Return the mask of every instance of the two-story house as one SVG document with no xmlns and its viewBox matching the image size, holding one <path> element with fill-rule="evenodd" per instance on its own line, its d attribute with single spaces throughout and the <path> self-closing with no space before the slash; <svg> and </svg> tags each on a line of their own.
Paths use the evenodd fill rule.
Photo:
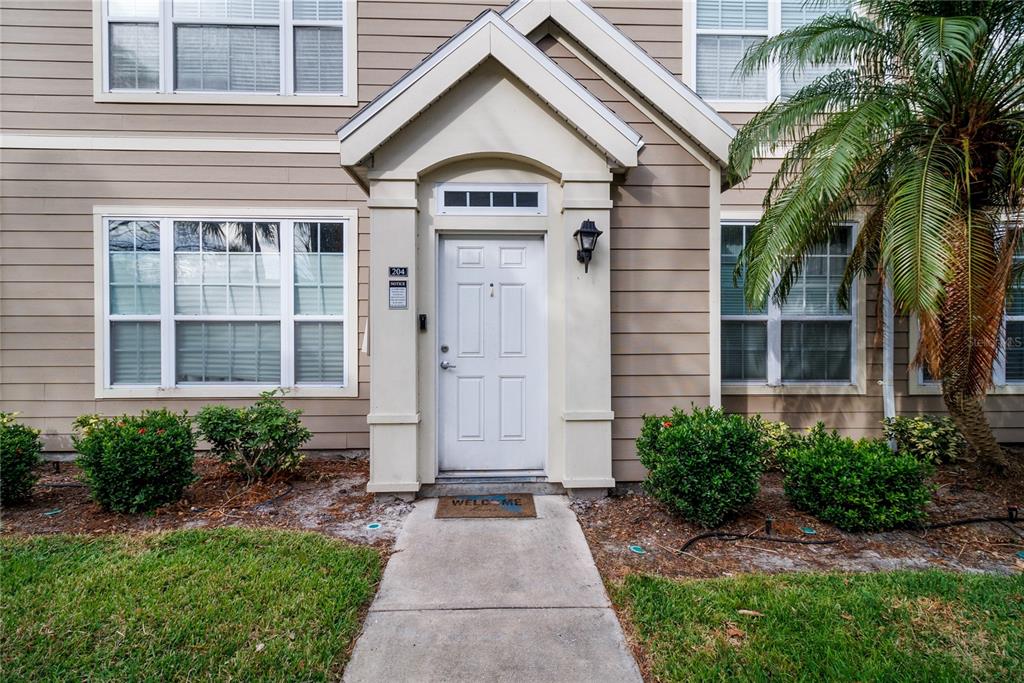
<svg viewBox="0 0 1024 683">
<path fill-rule="evenodd" d="M 877 434 L 882 413 L 883 349 L 876 343 L 877 291 L 862 283 L 849 310 L 838 309 L 833 295 L 857 225 L 808 260 L 802 279 L 785 305 L 752 311 L 733 282 L 732 265 L 758 214 L 774 161 L 768 158 L 743 185 L 722 192 L 721 180 L 735 126 L 816 74 L 767 72 L 739 78 L 733 67 L 751 43 L 824 12 L 793 0 L 519 0 L 507 6 L 474 0 L 1 0 L 2 257 L 0 275 L 0 406 L 43 430 L 49 450 L 70 450 L 71 421 L 79 414 L 135 412 L 159 405 L 193 412 L 208 402 L 246 402 L 268 388 L 285 387 L 290 404 L 304 410 L 314 450 L 370 449 L 371 491 L 411 494 L 432 483 L 480 477 L 552 482 L 571 490 L 599 489 L 644 477 L 633 446 L 643 416 L 695 403 L 807 426 L 819 420 L 852 435 Z M 898 408 L 910 412 L 942 410 L 936 389 L 907 367 L 913 340 L 905 322 L 894 337 L 892 368 Z M 1002 440 L 1024 441 L 1019 396 L 993 396 L 992 419 Z M 1007 363 L 996 394 L 1012 394 L 1024 371 L 1024 358 Z"/>
</svg>

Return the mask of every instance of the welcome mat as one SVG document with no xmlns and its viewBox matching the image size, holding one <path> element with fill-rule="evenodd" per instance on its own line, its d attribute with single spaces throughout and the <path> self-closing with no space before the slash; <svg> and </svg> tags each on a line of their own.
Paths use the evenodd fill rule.
<svg viewBox="0 0 1024 683">
<path fill-rule="evenodd" d="M 496 494 L 486 495 L 443 496 L 438 499 L 435 518 L 536 518 L 536 511 L 533 496 L 529 494 Z"/>
</svg>

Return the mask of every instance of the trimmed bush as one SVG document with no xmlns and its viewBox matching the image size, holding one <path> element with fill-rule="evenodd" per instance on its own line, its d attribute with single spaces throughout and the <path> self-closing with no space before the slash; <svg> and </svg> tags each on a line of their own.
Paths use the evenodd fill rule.
<svg viewBox="0 0 1024 683">
<path fill-rule="evenodd" d="M 653 496 L 687 519 L 707 527 L 716 527 L 751 502 L 758 492 L 763 466 L 761 461 L 764 445 L 762 431 L 754 422 L 738 415 L 728 415 L 715 408 L 694 408 L 689 415 L 677 408 L 667 417 L 646 416 L 637 444 L 640 461 L 650 471 L 643 487 Z"/>
<path fill-rule="evenodd" d="M 804 437 L 802 444 L 788 453 L 785 459 L 785 492 L 795 506 L 847 531 L 884 530 L 906 525 L 922 519 L 932 491 L 927 479 L 933 472 L 932 465 L 904 452 L 893 453 L 883 440 L 853 440 L 819 428 Z"/>
<path fill-rule="evenodd" d="M 967 449 L 967 444 L 952 419 L 945 417 L 923 415 L 921 416 L 902 416 L 883 419 L 883 426 L 886 438 L 895 440 L 899 450 L 908 452 L 924 462 L 949 464 L 963 457 Z"/>
<path fill-rule="evenodd" d="M 76 461 L 94 500 L 105 509 L 128 513 L 144 512 L 180 500 L 185 488 L 196 479 L 193 470 L 195 455 L 196 439 L 188 413 L 179 414 L 161 409 L 143 412 L 140 416 L 103 417 L 95 415 L 80 416 L 75 422 L 74 446 L 80 455 Z"/>
<path fill-rule="evenodd" d="M 751 423 L 758 427 L 762 434 L 764 449 L 762 456 L 762 463 L 765 471 L 776 471 L 781 469 L 785 453 L 799 445 L 802 439 L 800 434 L 793 431 L 785 422 L 764 420 L 761 415 L 751 418 Z"/>
<path fill-rule="evenodd" d="M 245 408 L 233 408 L 221 405 L 206 406 L 197 414 L 197 422 L 203 437 L 211 444 L 212 451 L 223 462 L 250 481 L 265 478 L 277 473 L 295 470 L 304 457 L 299 451 L 302 445 L 312 437 L 311 432 L 303 426 L 300 417 L 303 411 L 286 409 L 275 390 L 261 393 L 261 398 L 252 406 Z"/>
<path fill-rule="evenodd" d="M 5 505 L 20 503 L 30 498 L 32 489 L 39 478 L 35 468 L 41 461 L 40 455 L 42 448 L 38 430 L 15 422 L 16 414 L 0 412 L 0 504 Z"/>
</svg>

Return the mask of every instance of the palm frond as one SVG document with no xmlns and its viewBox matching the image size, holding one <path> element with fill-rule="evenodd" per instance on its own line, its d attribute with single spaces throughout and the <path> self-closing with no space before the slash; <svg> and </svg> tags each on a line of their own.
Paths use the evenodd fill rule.
<svg viewBox="0 0 1024 683">
<path fill-rule="evenodd" d="M 894 303 L 898 310 L 924 316 L 938 314 L 945 291 L 944 284 L 949 275 L 949 250 L 945 239 L 949 224 L 958 214 L 956 186 L 940 169 L 932 148 L 924 158 L 911 158 L 894 172 L 885 212 L 882 240 L 882 255 L 889 267 Z"/>
<path fill-rule="evenodd" d="M 972 58 L 974 45 L 986 32 L 987 24 L 981 17 L 972 16 L 947 17 L 943 16 L 916 16 L 908 23 L 903 50 L 914 49 L 929 61 L 952 57 L 962 61 Z"/>
</svg>

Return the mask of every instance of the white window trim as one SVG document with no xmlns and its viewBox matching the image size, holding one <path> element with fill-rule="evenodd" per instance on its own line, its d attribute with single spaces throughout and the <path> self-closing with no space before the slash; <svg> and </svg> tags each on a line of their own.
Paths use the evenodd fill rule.
<svg viewBox="0 0 1024 683">
<path fill-rule="evenodd" d="M 698 35 L 774 36 L 782 31 L 781 1 L 777 0 L 768 0 L 768 23 L 766 29 L 697 29 L 697 0 L 688 0 L 683 2 L 682 81 L 695 92 L 697 91 L 696 76 L 696 44 Z M 781 95 L 781 68 L 775 61 L 766 68 L 767 87 L 765 100 L 726 100 L 706 99 L 707 103 L 719 112 L 742 113 L 758 113 Z M 857 13 L 857 0 L 851 0 L 851 11 Z"/>
<path fill-rule="evenodd" d="M 256 398 L 261 392 L 283 386 L 291 397 L 357 397 L 359 380 L 358 314 L 358 213 L 356 209 L 329 207 L 284 208 L 120 206 L 95 206 L 93 210 L 94 227 L 95 305 L 95 398 Z M 231 218 L 248 220 L 344 222 L 345 280 L 345 312 L 343 316 L 295 316 L 292 312 L 292 297 L 282 296 L 280 316 L 273 316 L 273 321 L 280 321 L 283 341 L 281 346 L 282 384 L 202 384 L 174 385 L 174 366 L 173 251 L 172 221 L 185 218 L 196 219 L 216 219 Z M 161 321 L 161 386 L 112 386 L 109 381 L 109 260 L 107 256 L 108 220 L 161 220 L 161 311 L 159 316 L 140 316 Z M 294 386 L 294 344 L 283 342 L 292 339 L 294 321 L 321 320 L 344 322 L 344 387 L 310 384 Z M 282 283 L 291 281 L 292 265 L 282 251 Z"/>
<path fill-rule="evenodd" d="M 697 29 L 697 1 L 683 2 L 683 80 L 696 93 L 696 70 L 697 35 L 706 35 L 762 36 L 766 38 L 781 32 L 781 3 L 777 0 L 768 0 L 768 20 L 766 29 Z M 740 112 L 757 112 L 776 99 L 780 92 L 780 67 L 775 62 L 766 68 L 767 87 L 765 100 L 727 100 L 705 99 L 717 111 Z"/>
<path fill-rule="evenodd" d="M 170 0 L 160 0 L 160 87 L 159 91 L 111 91 L 109 87 L 109 22 L 107 16 L 107 0 L 93 0 L 93 66 L 94 102 L 259 105 L 346 106 L 358 105 L 358 82 L 357 45 L 358 21 L 356 0 L 343 0 L 344 64 L 342 94 L 294 93 L 294 85 L 293 26 L 337 25 L 338 22 L 292 20 L 292 0 L 281 0 L 281 21 L 269 22 L 262 20 L 194 20 L 174 22 L 170 20 Z M 282 25 L 281 56 L 281 93 L 249 93 L 202 91 L 173 91 L 173 23 L 211 24 L 266 25 Z M 153 23 L 153 20 L 131 18 L 132 23 Z"/>
<path fill-rule="evenodd" d="M 937 381 L 925 381 L 922 367 L 911 367 L 910 362 L 916 357 L 921 338 L 919 321 L 917 315 L 910 315 L 909 320 L 909 336 L 907 369 L 908 379 L 908 394 L 913 395 L 941 395 L 941 384 Z M 1007 318 L 1020 321 L 1024 316 L 1005 316 L 1000 331 L 1000 349 L 993 364 L 993 385 L 989 390 L 989 395 L 1024 395 L 1024 380 L 1015 380 L 1007 381 L 1005 374 L 1005 355 L 1001 349 L 1005 344 Z"/>
<path fill-rule="evenodd" d="M 721 377 L 722 395 L 759 395 L 792 394 L 821 395 L 865 394 L 867 385 L 866 374 L 866 347 L 865 336 L 862 332 L 866 324 L 864 307 L 861 302 L 866 298 L 866 284 L 863 278 L 859 278 L 854 287 L 848 316 L 785 316 L 786 320 L 806 321 L 823 320 L 849 320 L 851 324 L 851 336 L 850 381 L 781 381 L 781 324 L 783 320 L 780 307 L 769 299 L 767 312 L 761 315 L 739 316 L 723 316 L 720 311 L 720 303 L 712 322 L 716 327 L 717 337 L 721 340 L 721 322 L 731 320 L 766 320 L 768 328 L 768 354 L 767 381 L 747 380 L 731 380 Z M 760 220 L 761 214 L 756 212 L 723 212 L 719 224 L 748 224 Z M 859 222 L 851 222 L 851 243 L 855 245 L 859 229 Z M 713 286 L 719 288 L 717 300 L 721 302 L 720 279 Z M 721 228 L 717 237 L 721 242 Z M 716 352 L 721 355 L 720 345 Z"/>
<path fill-rule="evenodd" d="M 511 183 L 507 184 L 480 183 L 438 183 L 435 187 L 435 206 L 437 215 L 486 215 L 509 216 L 547 216 L 547 186 L 543 184 Z M 445 191 L 525 192 L 538 192 L 538 207 L 445 207 L 443 200 Z"/>
</svg>

